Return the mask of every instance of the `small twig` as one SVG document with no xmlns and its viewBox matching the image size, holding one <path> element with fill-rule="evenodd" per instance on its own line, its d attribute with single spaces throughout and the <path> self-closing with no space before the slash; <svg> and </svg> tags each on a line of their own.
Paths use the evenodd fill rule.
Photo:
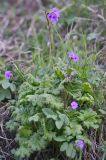
<svg viewBox="0 0 106 160">
<path fill-rule="evenodd" d="M 10 139 L 0 136 L 1 139 L 8 140 L 13 140 L 11 139 Z"/>
<path fill-rule="evenodd" d="M 3 151 L 1 147 L 0 146 L 0 151 L 3 155 L 5 160 L 7 160 L 5 155 L 6 155 L 12 158 L 13 160 L 13 157 L 8 153 Z"/>
<path fill-rule="evenodd" d="M 8 140 L 5 133 L 3 129 L 3 124 L 0 125 L 1 131 L 6 141 L 7 145 L 9 144 Z"/>
<path fill-rule="evenodd" d="M 5 160 L 6 160 L 5 154 L 3 153 L 5 153 L 0 146 L 0 150 Z"/>
<path fill-rule="evenodd" d="M 35 18 L 32 18 L 32 20 L 29 28 L 27 33 L 27 37 L 28 37 L 35 32 L 33 32 L 35 28 L 34 26 L 35 25 Z M 33 33 L 32 33 L 33 32 Z"/>
<path fill-rule="evenodd" d="M 76 17 L 76 20 L 82 21 L 80 20 L 85 21 L 89 21 L 98 22 L 98 20 L 96 20 L 88 18 L 80 17 Z"/>
<path fill-rule="evenodd" d="M 5 146 L 5 148 L 9 147 L 15 140 L 14 138 L 9 144 L 10 145 Z M 9 138 L 9 140 L 10 140 L 10 139 Z"/>
<path fill-rule="evenodd" d="M 106 47 L 105 45 L 101 50 L 98 51 L 96 55 L 98 56 L 99 54 L 103 52 L 104 49 L 105 51 Z"/>
</svg>

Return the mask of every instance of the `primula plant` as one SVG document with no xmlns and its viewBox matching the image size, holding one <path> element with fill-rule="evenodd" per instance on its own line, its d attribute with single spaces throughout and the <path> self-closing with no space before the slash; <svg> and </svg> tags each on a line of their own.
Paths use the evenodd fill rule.
<svg viewBox="0 0 106 160">
<path fill-rule="evenodd" d="M 72 49 L 69 39 L 63 40 L 61 39 L 59 48 L 56 48 L 55 43 L 49 42 L 53 45 L 51 49 L 54 48 L 52 51 L 52 60 L 54 61 L 54 65 L 51 61 L 46 61 L 45 66 L 39 70 L 36 74 L 36 76 L 30 73 L 24 76 L 24 81 L 20 87 L 18 94 L 18 98 L 15 102 L 11 102 L 10 109 L 12 114 L 10 120 L 7 124 L 7 128 L 17 131 L 16 136 L 16 140 L 18 144 L 18 148 L 11 150 L 17 160 L 24 159 L 37 151 L 42 151 L 49 147 L 53 148 L 55 150 L 54 154 L 54 158 L 58 158 L 62 159 L 61 154 L 72 159 L 81 160 L 87 149 L 92 149 L 93 144 L 90 138 L 89 134 L 91 130 L 98 132 L 98 129 L 102 121 L 102 118 L 100 110 L 100 106 L 103 102 L 103 98 L 100 103 L 99 96 L 99 92 L 98 88 L 102 85 L 101 83 L 102 73 L 97 72 L 95 62 L 95 55 L 88 55 L 86 50 L 83 49 L 83 43 L 79 50 L 76 46 Z M 56 8 L 52 8 L 47 14 L 48 22 L 54 27 L 58 27 L 55 25 L 59 21 L 60 15 L 60 11 Z M 13 76 L 12 72 L 8 71 L 5 72 L 5 76 L 8 80 Z M 60 56 L 54 56 L 58 52 L 64 53 Z M 96 82 L 95 77 L 99 77 Z M 60 34 L 59 38 L 62 36 Z"/>
<path fill-rule="evenodd" d="M 6 99 L 7 99 L 7 100 L 12 98 L 12 94 L 14 93 L 16 88 L 14 83 L 12 79 L 13 75 L 12 71 L 8 70 L 6 71 L 3 72 L 3 70 L 0 74 L 0 101 L 2 101 Z"/>
</svg>

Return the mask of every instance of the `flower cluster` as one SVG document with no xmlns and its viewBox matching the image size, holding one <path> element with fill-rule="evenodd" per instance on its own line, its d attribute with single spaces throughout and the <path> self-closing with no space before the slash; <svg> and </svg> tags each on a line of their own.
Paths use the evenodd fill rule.
<svg viewBox="0 0 106 160">
<path fill-rule="evenodd" d="M 58 8 L 52 8 L 50 12 L 49 12 L 47 16 L 48 20 L 49 20 L 54 24 L 56 24 L 58 21 L 60 17 L 60 12 Z"/>
<path fill-rule="evenodd" d="M 68 73 L 65 74 L 65 78 L 68 82 L 71 78 L 72 80 L 75 76 L 75 71 L 72 71 L 70 75 L 70 77 Z"/>
<path fill-rule="evenodd" d="M 4 75 L 6 79 L 9 79 L 14 76 L 13 75 L 12 71 L 8 71 L 10 70 L 4 72 L 6 73 Z"/>
<path fill-rule="evenodd" d="M 79 56 L 75 53 L 72 51 L 68 53 L 70 54 L 68 55 L 70 59 L 74 61 L 75 62 L 79 61 Z"/>
</svg>

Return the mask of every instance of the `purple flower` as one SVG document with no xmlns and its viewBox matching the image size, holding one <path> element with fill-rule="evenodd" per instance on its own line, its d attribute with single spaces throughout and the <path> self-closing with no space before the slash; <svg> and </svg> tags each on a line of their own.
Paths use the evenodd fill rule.
<svg viewBox="0 0 106 160">
<path fill-rule="evenodd" d="M 76 101 L 72 101 L 74 102 L 71 102 L 71 107 L 73 110 L 78 108 L 78 103 Z"/>
<path fill-rule="evenodd" d="M 51 12 L 53 12 L 58 16 L 56 17 L 60 18 L 60 12 L 58 8 L 52 8 Z"/>
<path fill-rule="evenodd" d="M 69 58 L 73 60 L 75 62 L 79 61 L 79 56 L 75 53 L 72 51 L 70 52 L 69 53 Z"/>
<path fill-rule="evenodd" d="M 58 21 L 60 17 L 60 12 L 58 8 L 52 8 L 50 12 L 49 12 L 47 16 L 50 21 L 54 24 L 56 24 Z"/>
<path fill-rule="evenodd" d="M 76 146 L 82 150 L 83 149 L 85 145 L 84 141 L 80 139 L 80 141 L 79 139 L 76 143 Z"/>
<path fill-rule="evenodd" d="M 5 71 L 5 77 L 6 79 L 10 79 L 13 75 L 12 71 Z"/>
<path fill-rule="evenodd" d="M 65 75 L 66 80 L 69 81 L 69 77 L 70 78 L 67 72 Z"/>
<path fill-rule="evenodd" d="M 65 78 L 69 78 L 69 76 L 67 72 L 65 75 Z"/>
<path fill-rule="evenodd" d="M 71 73 L 72 78 L 73 76 L 74 78 L 75 73 L 73 70 Z"/>
<path fill-rule="evenodd" d="M 50 45 L 50 41 L 47 42 L 47 47 L 51 46 Z"/>
</svg>

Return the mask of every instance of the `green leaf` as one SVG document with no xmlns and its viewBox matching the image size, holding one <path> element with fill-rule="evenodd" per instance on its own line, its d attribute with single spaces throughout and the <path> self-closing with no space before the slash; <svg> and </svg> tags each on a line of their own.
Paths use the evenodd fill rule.
<svg viewBox="0 0 106 160">
<path fill-rule="evenodd" d="M 65 115 L 67 114 L 63 114 L 57 111 L 58 114 L 60 119 L 67 124 L 69 123 L 69 118 Z"/>
<path fill-rule="evenodd" d="M 104 115 L 106 115 L 106 111 L 102 109 L 99 109 L 99 112 Z"/>
<path fill-rule="evenodd" d="M 62 136 L 58 136 L 53 139 L 58 142 L 62 142 L 66 140 L 66 138 L 63 134 Z"/>
<path fill-rule="evenodd" d="M 45 130 L 44 137 L 44 139 L 48 140 L 49 142 L 53 140 L 55 136 L 56 132 L 49 131 Z"/>
<path fill-rule="evenodd" d="M 72 136 L 81 134 L 83 130 L 81 124 L 78 124 L 78 122 L 72 121 L 70 123 L 70 133 Z"/>
<path fill-rule="evenodd" d="M 32 121 L 37 122 L 39 119 L 40 118 L 38 113 L 36 114 L 35 115 L 30 117 L 29 120 L 30 123 Z"/>
<path fill-rule="evenodd" d="M 22 160 L 26 155 L 26 157 L 30 157 L 29 156 L 31 153 L 31 149 L 27 147 L 21 146 L 21 147 L 15 150 L 15 149 L 12 150 L 12 154 L 13 154 L 17 157 L 18 157 L 19 160 L 21 157 Z M 19 158 L 19 157 L 20 157 L 20 158 Z"/>
<path fill-rule="evenodd" d="M 94 98 L 88 93 L 79 98 L 77 100 L 81 102 L 82 103 L 86 102 L 87 103 L 92 106 L 93 104 L 94 106 Z"/>
<path fill-rule="evenodd" d="M 7 99 L 11 99 L 11 91 L 10 93 L 9 89 L 4 89 L 0 87 L 0 101 L 1 101 L 7 98 Z"/>
<path fill-rule="evenodd" d="M 47 118 L 51 118 L 55 120 L 57 119 L 57 115 L 52 109 L 48 108 L 43 108 L 42 110 L 44 114 L 45 114 Z"/>
<path fill-rule="evenodd" d="M 9 88 L 11 84 L 9 81 L 10 80 L 4 79 L 6 80 L 2 80 L 1 83 L 2 87 L 5 89 Z"/>
<path fill-rule="evenodd" d="M 61 145 L 60 150 L 61 151 L 66 151 L 68 148 L 68 144 L 69 143 L 65 142 Z"/>
<path fill-rule="evenodd" d="M 62 126 L 64 122 L 64 120 L 60 120 L 62 119 L 55 121 L 55 122 L 57 129 L 61 129 Z"/>
<path fill-rule="evenodd" d="M 48 131 L 51 131 L 55 129 L 55 124 L 53 119 L 48 119 L 46 122 L 46 127 Z"/>
<path fill-rule="evenodd" d="M 80 111 L 78 118 L 82 121 L 83 125 L 87 127 L 87 128 L 91 128 L 91 127 L 95 129 L 97 129 L 99 126 L 101 122 L 101 119 L 99 115 L 97 115 L 97 113 L 91 109 L 88 109 Z"/>
<path fill-rule="evenodd" d="M 105 94 L 103 89 L 101 87 L 98 91 L 97 97 L 96 97 L 98 102 L 100 105 L 104 103 L 104 98 L 105 100 L 104 96 Z"/>
<path fill-rule="evenodd" d="M 16 86 L 12 83 L 11 82 L 10 87 L 10 88 L 13 93 L 16 89 Z"/>
<path fill-rule="evenodd" d="M 32 84 L 34 86 L 39 86 L 40 84 L 40 82 L 36 79 L 35 78 L 32 74 L 28 74 L 27 82 L 28 80 L 29 84 Z"/>
<path fill-rule="evenodd" d="M 66 125 L 64 132 L 65 135 L 69 136 L 71 133 L 71 128 L 67 126 Z"/>
<path fill-rule="evenodd" d="M 66 82 L 65 81 L 64 86 L 67 92 L 72 96 L 73 96 L 73 98 L 81 97 L 82 85 L 83 84 L 79 81 L 73 81 L 68 83 Z"/>
<path fill-rule="evenodd" d="M 84 84 L 82 85 L 84 90 L 84 92 L 93 93 L 93 90 L 91 86 L 87 81 L 86 83 L 82 83 Z"/>
<path fill-rule="evenodd" d="M 70 143 L 69 142 L 68 147 L 66 151 L 66 155 L 69 157 L 74 158 L 76 154 L 76 152 L 73 146 L 74 145 Z"/>
<path fill-rule="evenodd" d="M 20 126 L 19 131 L 20 136 L 25 137 L 29 137 L 31 135 L 32 131 L 31 129 L 26 126 Z"/>
<path fill-rule="evenodd" d="M 36 133 L 32 133 L 34 134 L 30 137 L 30 140 L 28 144 L 30 148 L 34 151 L 40 150 L 44 148 L 45 147 L 47 143 L 44 138 L 46 137 L 42 136 L 40 136 L 42 135 L 38 133 L 40 132 Z"/>
<path fill-rule="evenodd" d="M 56 74 L 58 78 L 63 79 L 64 79 L 64 73 L 62 72 L 63 71 L 58 68 L 56 68 L 55 73 Z"/>
</svg>

